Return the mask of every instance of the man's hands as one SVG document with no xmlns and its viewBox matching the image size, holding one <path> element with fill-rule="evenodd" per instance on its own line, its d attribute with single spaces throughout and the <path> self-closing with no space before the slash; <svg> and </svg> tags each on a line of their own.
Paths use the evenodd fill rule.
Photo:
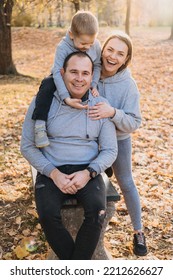
<svg viewBox="0 0 173 280">
<path fill-rule="evenodd" d="M 63 193 L 68 193 L 65 191 L 65 187 L 70 181 L 71 180 L 67 177 L 69 176 L 61 172 L 57 169 L 54 169 L 50 174 L 50 178 L 52 179 L 54 183 Z"/>
<path fill-rule="evenodd" d="M 90 179 L 90 175 L 88 170 L 85 169 L 85 170 L 75 172 L 69 175 L 65 174 L 61 172 L 57 169 L 55 169 L 50 173 L 50 177 L 58 188 L 64 193 L 69 194 L 75 194 L 78 190 L 82 188 L 87 184 Z"/>
<path fill-rule="evenodd" d="M 78 190 L 83 188 L 88 182 L 91 178 L 90 177 L 89 171 L 85 169 L 85 170 L 75 172 L 69 175 L 68 176 L 69 180 L 70 178 L 70 182 L 65 186 L 66 190 L 68 190 L 72 187 L 75 187 L 77 192 Z"/>
</svg>

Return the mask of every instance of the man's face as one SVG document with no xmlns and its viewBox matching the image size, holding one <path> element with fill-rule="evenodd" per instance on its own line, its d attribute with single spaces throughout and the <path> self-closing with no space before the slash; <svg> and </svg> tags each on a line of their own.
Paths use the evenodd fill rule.
<svg viewBox="0 0 173 280">
<path fill-rule="evenodd" d="M 63 80 L 70 94 L 73 98 L 78 98 L 78 99 L 82 98 L 87 91 L 90 87 L 92 79 L 92 64 L 89 58 L 87 57 L 79 57 L 76 55 L 70 58 L 67 64 L 66 72 L 62 71 Z"/>
</svg>

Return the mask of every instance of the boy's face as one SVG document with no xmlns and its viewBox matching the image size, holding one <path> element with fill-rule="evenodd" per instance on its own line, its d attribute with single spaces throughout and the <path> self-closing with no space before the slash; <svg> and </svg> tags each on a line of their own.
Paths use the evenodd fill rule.
<svg viewBox="0 0 173 280">
<path fill-rule="evenodd" d="M 84 35 L 75 36 L 71 33 L 73 32 L 69 32 L 69 35 L 72 40 L 73 40 L 75 48 L 79 50 L 79 51 L 86 52 L 94 43 L 96 36 L 97 35 L 88 35 L 82 34 Z"/>
</svg>

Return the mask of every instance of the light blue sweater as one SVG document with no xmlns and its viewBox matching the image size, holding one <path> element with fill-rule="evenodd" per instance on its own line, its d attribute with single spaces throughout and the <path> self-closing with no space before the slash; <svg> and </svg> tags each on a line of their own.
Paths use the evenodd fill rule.
<svg viewBox="0 0 173 280">
<path fill-rule="evenodd" d="M 122 140 L 128 138 L 130 134 L 134 131 L 140 126 L 141 122 L 140 103 L 139 104 L 140 99 L 140 95 L 136 84 L 130 73 L 129 69 L 125 69 L 112 76 L 99 81 L 98 88 L 100 95 L 106 98 L 112 107 L 116 108 L 116 114 L 111 120 L 114 124 L 116 128 L 117 132 L 117 140 Z"/>
<path fill-rule="evenodd" d="M 78 51 L 78 49 L 76 49 L 74 45 L 73 40 L 71 40 L 67 32 L 66 36 L 61 40 L 57 47 L 55 57 L 54 63 L 52 71 L 54 80 L 56 87 L 58 90 L 60 98 L 63 101 L 65 98 L 70 97 L 67 89 L 62 78 L 60 71 L 63 67 L 63 64 L 66 57 L 70 54 L 74 52 Z M 100 60 L 101 52 L 101 47 L 99 41 L 96 39 L 93 45 L 86 52 L 91 58 L 94 64 L 94 71 L 91 86 L 96 88 L 98 84 L 98 82 L 100 78 L 101 64 Z"/>
<path fill-rule="evenodd" d="M 48 117 L 47 126 L 47 131 L 50 143 L 50 145 L 40 149 L 35 146 L 34 135 L 34 122 L 31 118 L 33 110 L 35 106 L 35 98 L 32 102 L 27 112 L 23 127 L 21 145 L 21 152 L 31 165 L 41 173 L 48 176 L 55 167 L 67 164 L 87 164 L 96 170 L 98 174 L 102 172 L 107 168 L 110 167 L 117 157 L 117 142 L 115 128 L 114 124 L 110 120 L 105 119 L 94 121 L 89 118 L 86 110 L 80 110 L 72 108 L 59 100 L 55 92 L 56 97 L 53 98 Z M 103 101 L 108 102 L 101 97 L 95 98 L 89 93 L 89 106 L 92 106 L 99 102 Z"/>
</svg>

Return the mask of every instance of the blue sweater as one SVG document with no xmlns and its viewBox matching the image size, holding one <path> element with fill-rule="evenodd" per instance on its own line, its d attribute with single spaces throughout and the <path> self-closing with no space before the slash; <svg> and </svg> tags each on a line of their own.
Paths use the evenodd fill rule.
<svg viewBox="0 0 173 280">
<path fill-rule="evenodd" d="M 56 167 L 67 164 L 87 164 L 96 170 L 98 174 L 102 172 L 109 167 L 110 167 L 117 157 L 117 142 L 115 128 L 114 124 L 110 120 L 105 119 L 94 121 L 89 118 L 86 110 L 80 110 L 72 108 L 59 100 L 55 91 L 55 96 L 51 105 L 48 117 L 47 126 L 47 131 L 50 143 L 50 145 L 40 149 L 35 146 L 34 135 L 34 122 L 31 118 L 33 110 L 35 106 L 35 98 L 32 102 L 27 112 L 23 127 L 21 145 L 21 151 L 23 155 L 34 168 L 44 175 L 49 176 L 52 170 Z M 95 98 L 89 93 L 89 106 L 92 106 L 99 102 L 103 101 L 108 102 L 101 97 Z"/>
</svg>

